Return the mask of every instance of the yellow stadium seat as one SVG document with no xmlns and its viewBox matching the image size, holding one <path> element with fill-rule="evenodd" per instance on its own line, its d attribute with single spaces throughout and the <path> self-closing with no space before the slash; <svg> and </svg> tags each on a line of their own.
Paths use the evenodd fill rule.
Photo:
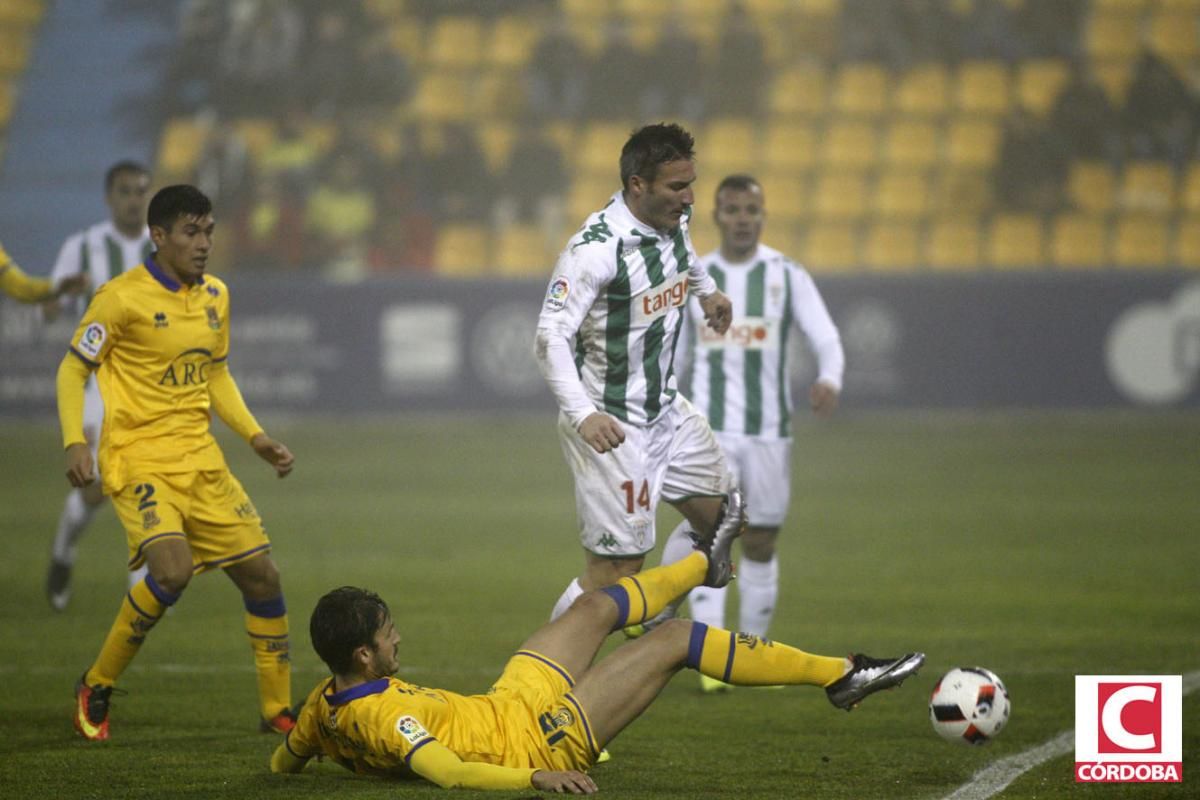
<svg viewBox="0 0 1200 800">
<path fill-rule="evenodd" d="M 603 207 L 608 200 L 621 185 L 615 176 L 615 166 L 613 177 L 606 177 L 576 178 L 572 183 L 567 199 L 567 210 L 569 221 L 576 226 L 582 223 L 587 216 Z"/>
<path fill-rule="evenodd" d="M 827 107 L 828 81 L 825 70 L 817 65 L 806 65 L 786 70 L 778 74 L 772 84 L 769 97 L 769 109 L 773 119 L 801 116 L 817 116 L 825 113 Z"/>
<path fill-rule="evenodd" d="M 488 232 L 483 226 L 471 224 L 448 224 L 441 227 L 437 233 L 434 256 L 436 270 L 441 275 L 457 277 L 472 277 L 484 275 L 489 271 L 491 257 L 488 246 Z"/>
<path fill-rule="evenodd" d="M 893 119 L 884 137 L 883 154 L 884 160 L 893 166 L 900 166 L 914 168 L 922 168 L 934 166 L 940 156 L 940 134 L 937 126 L 929 121 L 907 119 Z"/>
<path fill-rule="evenodd" d="M 790 223 L 786 224 L 780 221 L 775 221 L 769 224 L 764 234 L 764 240 L 767 245 L 778 250 L 790 258 L 797 260 L 804 251 L 804 240 L 799 229 L 800 225 Z M 700 253 L 705 252 L 698 249 Z"/>
<path fill-rule="evenodd" d="M 0 24 L 10 24 L 14 26 L 28 27 L 39 21 L 43 16 L 46 9 L 46 0 L 5 0 L 0 6 Z"/>
<path fill-rule="evenodd" d="M 525 106 L 525 91 L 518 73 L 505 70 L 493 70 L 486 72 L 475 80 L 470 105 L 471 115 L 477 119 L 487 120 L 495 118 L 513 119 L 522 116 Z"/>
<path fill-rule="evenodd" d="M 759 151 L 755 124 L 747 119 L 717 119 L 709 124 L 697 142 L 698 158 L 705 168 L 724 173 L 749 171 L 755 167 Z"/>
<path fill-rule="evenodd" d="M 856 269 L 861 266 L 857 251 L 858 243 L 858 233 L 854 225 L 843 223 L 835 223 L 811 226 L 806 237 L 801 260 L 809 270 L 815 274 Z"/>
<path fill-rule="evenodd" d="M 1149 6 L 1152 0 L 1092 0 L 1092 8 L 1094 12 L 1109 13 L 1111 12 L 1122 13 L 1140 12 Z"/>
<path fill-rule="evenodd" d="M 1184 211 L 1190 214 L 1200 214 L 1200 160 L 1192 161 L 1187 170 L 1180 193 L 1179 204 Z"/>
<path fill-rule="evenodd" d="M 1200 0 L 1158 0 L 1159 7 L 1167 11 L 1200 11 Z"/>
<path fill-rule="evenodd" d="M 1102 268 L 1109 265 L 1108 248 L 1108 223 L 1105 217 L 1096 215 L 1075 213 L 1064 213 L 1056 216 L 1051 224 L 1050 245 L 1050 260 L 1055 266 L 1063 268 Z"/>
<path fill-rule="evenodd" d="M 964 62 L 959 69 L 955 89 L 955 105 L 961 113 L 985 115 L 1000 115 L 1007 112 L 1010 102 L 1010 93 L 1008 67 L 1000 61 L 981 60 Z"/>
<path fill-rule="evenodd" d="M 463 121 L 471 114 L 470 91 L 465 77 L 448 73 L 430 72 L 421 80 L 412 103 L 413 111 L 421 121 L 436 122 Z"/>
<path fill-rule="evenodd" d="M 0 132 L 6 127 L 10 119 L 16 103 L 17 90 L 14 81 L 0 79 Z"/>
<path fill-rule="evenodd" d="M 674 0 L 675 13 L 684 17 L 690 17 L 722 22 L 729 10 L 733 0 Z"/>
<path fill-rule="evenodd" d="M 868 229 L 864 249 L 863 260 L 866 266 L 875 271 L 911 271 L 918 268 L 920 261 L 920 230 L 917 224 L 910 222 L 877 221 L 871 224 Z"/>
<path fill-rule="evenodd" d="M 1139 18 L 1137 14 L 1117 11 L 1108 13 L 1098 11 L 1089 15 L 1084 35 L 1084 46 L 1089 57 L 1096 61 L 1132 58 L 1137 55 L 1139 47 L 1139 36 L 1138 32 Z"/>
<path fill-rule="evenodd" d="M 835 16 L 841 12 L 841 0 L 794 0 L 796 6 L 800 13 L 810 17 L 828 17 Z"/>
<path fill-rule="evenodd" d="M 176 117 L 170 119 L 164 127 L 159 147 L 156 171 L 160 178 L 171 175 L 174 180 L 184 180 L 191 176 L 207 137 L 210 126 L 187 117 Z"/>
<path fill-rule="evenodd" d="M 629 20 L 636 20 L 640 25 L 657 27 L 672 11 L 670 4 L 661 0 L 617 0 L 617 10 Z"/>
<path fill-rule="evenodd" d="M 1092 213 L 1106 213 L 1114 208 L 1116 193 L 1116 175 L 1109 165 L 1102 161 L 1076 161 L 1071 164 L 1067 179 L 1066 194 L 1072 206 L 1081 211 Z"/>
<path fill-rule="evenodd" d="M 888 108 L 889 79 L 885 68 L 877 64 L 863 63 L 850 63 L 839 68 L 836 74 L 832 100 L 834 108 L 839 113 L 849 115 L 876 116 L 883 114 Z"/>
<path fill-rule="evenodd" d="M 868 188 L 866 174 L 860 171 L 827 171 L 818 176 L 813 192 L 816 216 L 823 220 L 854 220 L 860 218 L 866 213 L 868 205 Z"/>
<path fill-rule="evenodd" d="M 528 64 L 542 31 L 541 27 L 532 17 L 516 15 L 505 15 L 496 20 L 488 35 L 486 49 L 488 63 L 498 68 L 511 69 L 520 69 Z"/>
<path fill-rule="evenodd" d="M 483 51 L 484 33 L 480 18 L 475 16 L 461 15 L 448 15 L 437 18 L 433 23 L 426 55 L 429 63 L 436 68 L 471 68 L 478 64 Z"/>
<path fill-rule="evenodd" d="M 1126 215 L 1118 220 L 1114 236 L 1113 255 L 1115 264 L 1120 267 L 1143 268 L 1163 268 L 1169 266 L 1170 262 L 1168 243 L 1168 225 L 1164 218 L 1139 215 Z"/>
<path fill-rule="evenodd" d="M 925 261 L 932 269 L 941 271 L 958 270 L 973 270 L 978 268 L 980 261 L 980 225 L 978 219 L 971 217 L 944 217 L 937 220 L 930 226 L 925 246 Z"/>
<path fill-rule="evenodd" d="M 998 214 L 989 227 L 985 256 L 988 264 L 999 269 L 1016 268 L 1020 269 L 1042 267 L 1045 263 L 1043 240 L 1044 235 L 1041 217 L 1030 214 Z"/>
<path fill-rule="evenodd" d="M 581 133 L 579 149 L 577 153 L 579 168 L 592 175 L 603 175 L 612 180 L 611 176 L 619 174 L 618 162 L 621 150 L 630 133 L 629 126 L 623 123 L 598 122 L 588 124 Z"/>
<path fill-rule="evenodd" d="M 1050 113 L 1070 76 L 1070 67 L 1065 60 L 1052 58 L 1023 60 L 1018 66 L 1016 95 L 1021 106 L 1036 116 L 1045 117 Z"/>
<path fill-rule="evenodd" d="M 1180 61 L 1185 62 L 1196 59 L 1200 54 L 1200 23 L 1196 9 L 1189 12 L 1163 12 L 1155 14 L 1150 20 L 1149 31 L 1149 41 L 1151 48 L 1172 61 Z"/>
<path fill-rule="evenodd" d="M 546 236 L 540 228 L 530 225 L 513 225 L 505 228 L 498 233 L 496 245 L 496 260 L 499 273 L 505 276 L 540 276 L 546 274 L 550 260 L 546 252 Z"/>
<path fill-rule="evenodd" d="M 476 139 L 480 146 L 490 171 L 494 175 L 500 175 L 507 166 L 512 149 L 516 139 L 516 129 L 513 124 L 503 121 L 491 121 L 480 124 L 476 130 Z"/>
<path fill-rule="evenodd" d="M 769 173 L 780 173 L 792 175 L 808 170 L 814 163 L 817 151 L 817 138 L 811 126 L 805 123 L 775 122 L 767 127 L 763 149 L 763 164 Z"/>
<path fill-rule="evenodd" d="M 1121 178 L 1119 194 L 1120 207 L 1127 211 L 1154 213 L 1166 213 L 1172 208 L 1175 193 L 1174 188 L 1175 178 L 1173 168 L 1168 162 L 1158 161 L 1141 161 L 1127 164 Z"/>
<path fill-rule="evenodd" d="M 275 122 L 268 118 L 241 118 L 234 122 L 235 128 L 243 140 L 252 159 L 256 160 L 274 144 L 277 135 Z"/>
<path fill-rule="evenodd" d="M 957 118 L 951 122 L 947 135 L 947 154 L 949 163 L 954 166 L 982 169 L 991 168 L 995 164 L 1001 142 L 1001 131 L 998 123 L 990 120 Z"/>
<path fill-rule="evenodd" d="M 811 205 L 805 181 L 799 178 L 771 175 L 763 181 L 764 202 L 770 219 L 791 222 L 806 216 Z"/>
<path fill-rule="evenodd" d="M 715 226 L 711 224 L 703 224 L 691 228 L 691 237 L 693 245 L 697 253 L 702 257 L 706 254 L 718 248 L 720 244 L 719 232 Z"/>
<path fill-rule="evenodd" d="M 24 72 L 28 64 L 31 42 L 31 37 L 23 30 L 15 28 L 0 28 L 0 77 L 17 75 Z"/>
<path fill-rule="evenodd" d="M 929 179 L 924 172 L 911 170 L 894 170 L 882 174 L 873 193 L 873 210 L 876 216 L 887 219 L 920 219 L 928 213 L 930 203 Z"/>
<path fill-rule="evenodd" d="M 1123 106 L 1127 97 L 1134 75 L 1134 61 L 1130 58 L 1107 60 L 1093 65 L 1093 70 L 1097 81 L 1104 90 L 1110 101 L 1118 108 Z"/>
<path fill-rule="evenodd" d="M 866 168 L 874 164 L 878 156 L 878 138 L 873 123 L 860 120 L 841 120 L 830 125 L 821 139 L 821 149 L 820 156 L 822 164 L 837 168 Z"/>
<path fill-rule="evenodd" d="M 948 168 L 940 171 L 936 177 L 933 201 L 933 211 L 939 215 L 981 214 L 991 209 L 992 203 L 992 182 L 989 173 L 983 170 L 971 169 Z"/>
<path fill-rule="evenodd" d="M 896 87 L 895 96 L 895 105 L 897 110 L 906 115 L 934 116 L 945 113 L 949 107 L 950 81 L 949 73 L 943 65 L 936 63 L 930 63 L 915 67 L 901 76 Z"/>
<path fill-rule="evenodd" d="M 1173 254 L 1175 262 L 1180 266 L 1191 269 L 1200 268 L 1200 216 L 1192 215 L 1181 219 L 1177 226 Z"/>
<path fill-rule="evenodd" d="M 420 22 L 409 17 L 405 16 L 394 20 L 387 28 L 389 42 L 392 49 L 413 63 L 419 63 L 423 61 L 427 39 L 424 26 Z"/>
</svg>

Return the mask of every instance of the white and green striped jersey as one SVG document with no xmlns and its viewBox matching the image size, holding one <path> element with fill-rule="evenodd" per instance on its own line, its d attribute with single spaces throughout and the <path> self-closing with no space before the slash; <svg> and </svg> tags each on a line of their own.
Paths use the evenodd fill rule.
<svg viewBox="0 0 1200 800">
<path fill-rule="evenodd" d="M 60 250 L 51 274 L 52 283 L 83 273 L 88 275 L 90 280 L 90 292 L 77 298 L 63 297 L 59 303 L 65 308 L 74 307 L 80 317 L 86 308 L 92 293 L 111 278 L 139 265 L 153 252 L 154 247 L 146 227 L 138 238 L 130 239 L 117 230 L 111 221 L 105 221 L 91 226 L 67 238 Z"/>
<path fill-rule="evenodd" d="M 716 431 L 774 439 L 791 437 L 790 420 L 794 407 L 789 381 L 788 338 L 793 325 L 803 331 L 818 361 L 818 378 L 841 390 L 845 358 L 840 337 L 813 279 L 806 270 L 777 251 L 760 243 L 753 257 L 741 263 L 729 263 L 716 250 L 700 259 L 720 289 L 732 300 L 733 322 L 723 337 L 708 329 L 698 303 L 689 303 L 686 341 L 680 345 L 681 357 L 690 359 L 691 388 L 690 397 Z"/>
<path fill-rule="evenodd" d="M 689 291 L 703 298 L 717 288 L 700 263 L 690 241 L 687 215 L 673 232 L 656 231 L 634 217 L 618 191 L 603 209 L 590 215 L 559 256 L 538 321 L 536 355 L 540 367 L 565 414 L 575 427 L 598 409 L 630 424 L 647 425 L 657 419 L 677 395 L 673 371 L 674 355 Z"/>
</svg>

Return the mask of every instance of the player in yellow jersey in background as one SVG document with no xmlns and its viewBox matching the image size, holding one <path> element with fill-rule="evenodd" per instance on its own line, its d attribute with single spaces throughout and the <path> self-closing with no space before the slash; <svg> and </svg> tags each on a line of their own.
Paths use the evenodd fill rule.
<svg viewBox="0 0 1200 800">
<path fill-rule="evenodd" d="M 746 521 L 740 496 L 735 489 L 724 501 L 716 529 L 707 537 L 695 537 L 696 550 L 678 562 L 619 579 L 615 585 L 584 592 L 566 612 L 527 638 L 487 694 L 469 696 L 410 684 L 397 678 L 399 637 L 385 603 L 374 593 L 348 586 L 321 597 L 311 617 L 310 633 L 314 648 L 333 674 L 310 693 L 291 732 L 271 757 L 273 772 L 299 772 L 313 756 L 325 755 L 357 773 L 421 777 L 446 788 L 534 789 L 591 795 L 598 787 L 585 771 L 595 764 L 602 748 L 649 706 L 675 673 L 686 667 L 735 685 L 822 685 L 834 706 L 849 710 L 871 693 L 896 685 L 917 672 L 925 657 L 920 652 L 893 659 L 875 659 L 859 654 L 846 658 L 820 656 L 747 634 L 737 634 L 683 619 L 671 619 L 592 665 L 608 634 L 657 615 L 667 604 L 699 585 L 722 587 L 733 577 L 729 550 Z"/>
<path fill-rule="evenodd" d="M 295 460 L 287 447 L 267 435 L 248 410 L 226 364 L 229 353 L 229 298 L 225 283 L 205 273 L 215 227 L 210 200 L 193 186 L 175 185 L 160 190 L 149 203 L 148 222 L 156 252 L 143 264 L 101 285 L 87 308 L 57 375 L 58 404 L 69 482 L 77 488 L 94 482 L 97 473 L 81 427 L 86 378 L 95 370 L 105 408 L 98 456 L 103 484 L 126 531 L 131 569 L 146 564 L 149 575 L 129 590 L 96 660 L 84 673 L 76 687 L 75 728 L 89 741 L 109 738 L 108 710 L 114 685 L 155 624 L 184 591 L 193 574 L 221 567 L 243 594 L 246 627 L 254 653 L 263 731 L 286 732 L 291 729 L 288 623 L 279 573 L 269 554 L 270 545 L 255 507 L 227 466 L 209 427 L 211 409 L 283 477 L 291 472 Z"/>
<path fill-rule="evenodd" d="M 79 294 L 87 288 L 88 284 L 85 274 L 66 277 L 54 283 L 47 279 L 34 277 L 27 274 L 16 264 L 0 243 L 0 293 L 24 303 L 38 303 L 58 298 L 66 294 Z"/>
</svg>

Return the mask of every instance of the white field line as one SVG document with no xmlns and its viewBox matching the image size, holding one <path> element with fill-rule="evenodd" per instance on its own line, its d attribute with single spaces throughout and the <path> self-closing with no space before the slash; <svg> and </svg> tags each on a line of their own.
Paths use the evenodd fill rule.
<svg viewBox="0 0 1200 800">
<path fill-rule="evenodd" d="M 1074 730 L 1066 730 L 1040 745 L 1017 754 L 999 760 L 976 773 L 970 780 L 942 799 L 944 800 L 986 800 L 997 795 L 1023 774 L 1051 759 L 1072 751 L 1074 746 Z M 1194 671 L 1183 675 L 1182 690 L 1185 696 L 1200 687 L 1200 671 Z"/>
</svg>

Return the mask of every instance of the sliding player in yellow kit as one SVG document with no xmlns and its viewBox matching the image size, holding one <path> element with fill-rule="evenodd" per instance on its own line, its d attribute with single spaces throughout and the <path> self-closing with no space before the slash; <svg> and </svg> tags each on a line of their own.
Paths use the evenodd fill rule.
<svg viewBox="0 0 1200 800">
<path fill-rule="evenodd" d="M 279 577 L 258 512 L 228 467 L 208 427 L 212 410 L 284 478 L 295 462 L 287 447 L 268 436 L 249 411 L 226 365 L 229 352 L 229 298 L 225 283 L 205 274 L 214 228 L 210 199 L 190 185 L 164 187 L 150 202 L 147 221 L 156 251 L 140 266 L 115 277 L 99 288 L 85 312 L 57 375 L 58 405 L 70 485 L 80 487 L 95 481 L 95 466 L 82 429 L 84 381 L 95 370 L 105 407 L 99 455 L 103 485 L 126 531 L 130 569 L 146 564 L 149 574 L 129 590 L 95 662 L 84 673 L 76 687 L 75 727 L 87 740 L 107 740 L 109 703 L 114 686 L 155 624 L 178 599 L 194 574 L 221 567 L 243 594 L 246 627 L 254 654 L 260 700 L 261 730 L 285 733 L 291 729 L 288 621 Z"/>
<path fill-rule="evenodd" d="M 583 794 L 597 792 L 596 783 L 584 772 L 595 764 L 602 748 L 646 709 L 676 673 L 686 667 L 735 685 L 822 685 L 834 706 L 849 710 L 871 693 L 897 685 L 917 671 L 925 658 L 920 652 L 886 660 L 857 654 L 847 658 L 818 656 L 755 636 L 724 631 L 686 620 L 672 618 L 593 665 L 598 649 L 611 632 L 656 616 L 667 604 L 699 585 L 725 586 L 733 575 L 729 548 L 744 526 L 744 507 L 736 489 L 726 499 L 714 533 L 695 537 L 696 551 L 677 562 L 619 579 L 615 585 L 584 592 L 566 612 L 527 638 L 487 694 L 469 696 L 411 684 L 396 678 L 399 637 L 385 603 L 374 593 L 348 586 L 321 597 L 309 623 L 314 648 L 333 674 L 309 693 L 295 726 L 270 759 L 273 772 L 299 772 L 312 757 L 325 755 L 357 773 L 420 777 L 447 788 L 528 789 Z"/>
</svg>

